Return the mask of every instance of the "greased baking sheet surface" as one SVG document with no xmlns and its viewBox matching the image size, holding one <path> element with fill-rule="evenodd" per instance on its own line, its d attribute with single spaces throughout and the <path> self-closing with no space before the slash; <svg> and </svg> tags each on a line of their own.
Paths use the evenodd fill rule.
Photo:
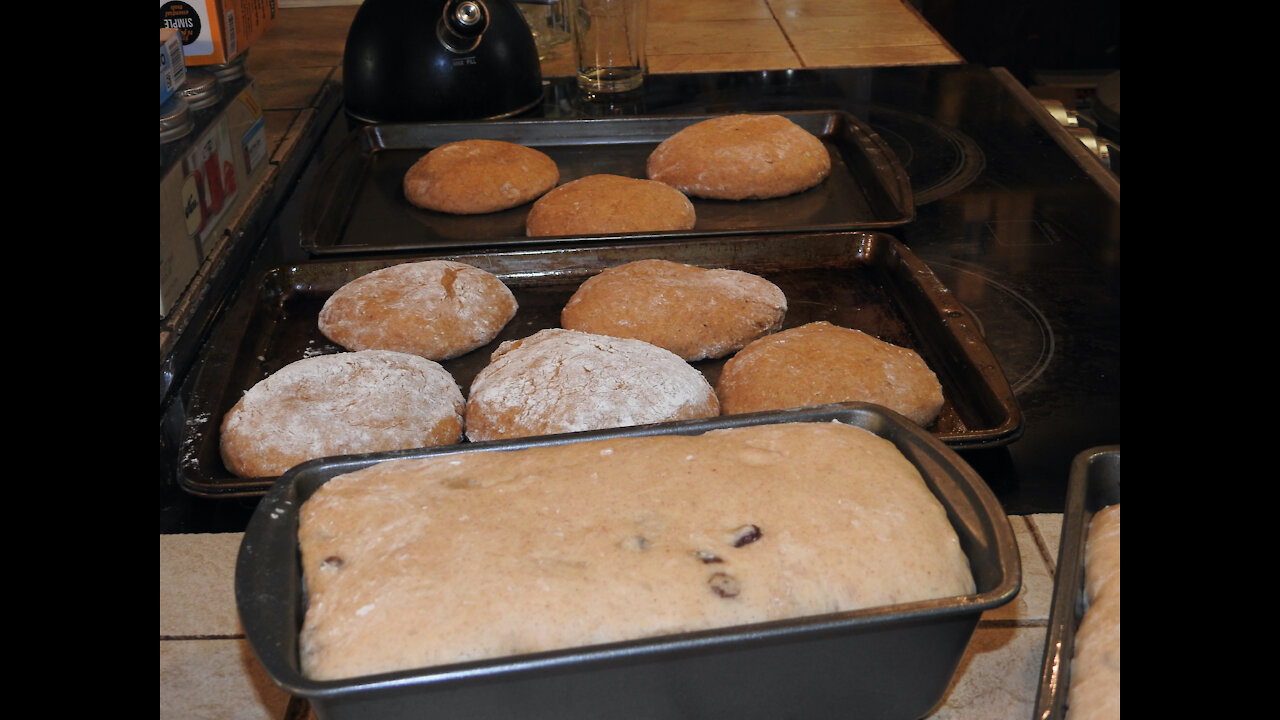
<svg viewBox="0 0 1280 720">
<path fill-rule="evenodd" d="M 485 122 L 374 125 L 353 130 L 336 153 L 322 167 L 305 200 L 301 228 L 301 247 L 316 255 L 451 248 L 497 247 L 546 241 L 525 236 L 525 221 L 531 202 L 505 211 L 480 215 L 453 215 L 416 208 L 403 197 L 402 180 L 409 167 L 430 149 L 449 142 L 470 139 L 501 140 L 534 147 L 550 156 L 560 169 L 560 184 L 591 174 L 604 173 L 644 179 L 647 158 L 657 144 L 679 130 L 712 115 L 673 115 L 620 118 L 514 120 Z M 689 231 L 599 236 L 623 239 L 751 233 L 804 232 L 886 228 L 913 220 L 914 207 L 908 175 L 893 151 L 871 128 L 845 111 L 781 113 L 821 139 L 833 159 L 831 175 L 820 185 L 792 196 L 765 200 L 731 201 L 692 198 L 698 223 Z M 579 238 L 565 237 L 561 241 L 576 242 Z"/>
<path fill-rule="evenodd" d="M 1059 546 L 1059 555 L 1039 687 L 1033 717 L 1037 720 L 1063 720 L 1066 714 L 1076 630 L 1083 616 L 1085 605 L 1085 554 L 1089 527 L 1095 513 L 1120 502 L 1120 445 L 1109 445 L 1090 448 L 1081 452 L 1074 458 L 1069 474 Z"/>
<path fill-rule="evenodd" d="M 780 422 L 841 422 L 864 429 L 892 443 L 918 469 L 927 486 L 943 506 L 975 576 L 975 594 L 727 628 L 331 681 L 312 681 L 301 674 L 297 639 L 307 601 L 297 549 L 298 513 L 303 502 L 329 479 L 383 460 L 461 452 L 513 450 L 549 442 L 549 437 L 311 461 L 288 471 L 261 502 L 247 528 L 237 559 L 235 593 L 245 636 L 269 675 L 286 691 L 309 702 L 319 720 L 396 720 L 422 717 L 477 718 L 506 717 L 517 711 L 522 720 L 593 720 L 616 717 L 770 719 L 843 717 L 853 708 L 864 718 L 922 718 L 942 700 L 982 613 L 1011 601 L 1021 587 L 1021 564 L 1008 517 L 981 477 L 945 445 L 901 416 L 872 405 L 849 403 L 819 408 L 733 416 L 560 436 L 555 442 L 661 434 L 696 434 L 714 429 Z M 831 552 L 857 552 L 856 548 L 831 547 Z"/>
<path fill-rule="evenodd" d="M 959 449 L 1007 444 L 1021 434 L 1021 415 L 1009 383 L 971 320 L 956 299 L 906 247 L 888 234 L 856 232 L 793 236 L 725 237 L 588 246 L 511 249 L 505 252 L 463 253 L 345 259 L 323 259 L 274 269 L 261 279 L 245 317 L 221 322 L 209 344 L 211 350 L 193 376 L 179 481 L 186 490 L 198 494 L 262 494 L 275 478 L 243 479 L 230 474 L 220 459 L 218 430 L 222 417 L 251 386 L 288 364 L 310 356 L 343 351 L 318 331 L 318 314 L 326 299 L 343 284 L 384 266 L 425 259 L 450 259 L 471 264 L 499 276 L 512 290 L 520 307 L 512 320 L 491 343 L 463 356 L 442 362 L 466 395 L 473 380 L 502 341 L 525 338 L 544 328 L 559 327 L 561 309 L 584 279 L 607 267 L 647 258 L 659 258 L 706 267 L 726 267 L 759 274 L 780 286 L 788 300 L 784 329 L 820 320 L 866 332 L 883 340 L 919 351 L 942 383 L 945 404 L 930 432 L 948 445 Z M 692 362 L 714 386 L 725 359 Z"/>
</svg>

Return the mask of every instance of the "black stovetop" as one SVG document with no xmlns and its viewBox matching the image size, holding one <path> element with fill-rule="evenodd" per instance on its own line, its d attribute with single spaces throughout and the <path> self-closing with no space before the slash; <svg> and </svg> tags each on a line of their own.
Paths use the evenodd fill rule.
<svg viewBox="0 0 1280 720">
<path fill-rule="evenodd" d="M 567 78 L 550 81 L 544 105 L 532 115 L 555 118 L 614 115 L 756 111 L 845 110 L 864 120 L 895 150 L 910 176 L 917 207 L 914 221 L 889 231 L 921 258 L 975 317 L 1017 395 L 1025 423 L 1022 436 L 1007 446 L 962 452 L 962 456 L 984 477 L 1010 514 L 1061 512 L 1071 459 L 1086 448 L 1120 443 L 1120 214 L 1117 180 L 1044 124 L 1038 107 L 1006 73 L 975 66 L 825 70 L 651 76 L 638 96 L 608 105 L 581 100 Z M 199 499 L 176 486 L 177 440 L 171 435 L 184 423 L 181 367 L 161 408 L 161 533 L 242 531 L 257 498 Z M 324 153 L 346 134 L 349 123 L 339 109 L 324 136 L 242 274 L 246 282 L 270 268 L 307 259 L 298 242 L 298 207 Z"/>
</svg>

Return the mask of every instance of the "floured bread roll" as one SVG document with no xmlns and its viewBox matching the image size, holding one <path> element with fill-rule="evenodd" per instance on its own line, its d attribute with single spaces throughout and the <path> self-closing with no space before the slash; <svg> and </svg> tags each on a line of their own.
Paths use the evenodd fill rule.
<svg viewBox="0 0 1280 720">
<path fill-rule="evenodd" d="M 1085 565 L 1085 585 L 1086 609 L 1077 629 L 1070 675 L 1066 719 L 1071 720 L 1120 720 L 1120 615 L 1120 507 L 1118 503 L 1102 509 L 1094 514 L 1086 536 Z"/>
<path fill-rule="evenodd" d="M 821 140 L 787 118 L 777 115 L 733 114 L 701 121 L 678 131 L 658 145 L 647 160 L 647 177 L 668 184 L 690 196 L 705 198 L 735 200 L 776 198 L 797 193 L 821 183 L 831 173 L 830 155 Z"/>
<path fill-rule="evenodd" d="M 688 361 L 721 357 L 780 327 L 787 309 L 786 297 L 776 285 L 757 275 L 730 269 L 710 269 L 658 259 L 646 259 L 608 268 L 584 282 L 566 304 L 561 313 L 561 324 L 564 328 L 617 337 L 628 337 L 643 340 L 671 351 Z"/>
<path fill-rule="evenodd" d="M 432 149 L 410 167 L 403 180 L 403 189 L 406 199 L 414 205 L 425 209 L 454 214 L 483 214 L 507 209 L 532 201 L 554 187 L 559 182 L 559 170 L 554 160 L 539 150 L 509 142 L 479 139 L 471 139 L 444 144 Z"/>
<path fill-rule="evenodd" d="M 224 463 L 231 472 L 242 477 L 273 477 L 304 461 L 327 456 L 445 445 L 461 441 L 465 406 L 462 393 L 453 377 L 440 364 L 415 355 L 388 351 L 374 350 L 316 356 L 293 362 L 255 384 L 223 418 L 219 445 Z"/>
<path fill-rule="evenodd" d="M 687 230 L 693 228 L 696 222 L 696 215 L 693 205 L 685 195 L 668 185 L 649 180 L 608 174 L 593 174 L 568 182 L 546 193 L 533 204 L 526 219 L 526 232 L 529 237 L 568 235 L 586 235 Z"/>
<path fill-rule="evenodd" d="M 478 373 L 470 388 L 465 421 L 467 437 L 473 442 L 600 429 L 717 416 L 720 408 L 713 389 L 701 373 L 673 353 L 646 342 L 555 328 L 542 330 L 522 340 L 503 342 L 492 355 L 492 362 Z"/>
<path fill-rule="evenodd" d="M 368 273 L 344 285 L 330 296 L 319 313 L 318 326 L 324 336 L 348 350 L 385 349 L 415 354 L 431 360 L 445 360 L 467 353 L 492 341 L 516 313 L 517 303 L 510 289 L 496 276 L 473 266 L 454 261 L 433 260 L 399 264 Z"/>
<path fill-rule="evenodd" d="M 298 545 L 309 600 L 298 642 L 301 671 L 314 680 L 326 680 L 809 616 L 971 594 L 976 586 L 966 555 L 941 503 L 895 445 L 860 428 L 829 421 L 720 429 L 694 436 L 662 435 L 388 461 L 330 479 L 305 501 L 299 512 Z"/>
<path fill-rule="evenodd" d="M 933 372 L 916 351 L 885 342 L 857 330 L 819 321 L 771 334 L 751 343 L 725 362 L 716 387 L 724 415 L 856 401 L 878 404 L 904 415 L 922 426 L 928 426 L 936 419 L 944 403 L 941 385 Z"/>
</svg>

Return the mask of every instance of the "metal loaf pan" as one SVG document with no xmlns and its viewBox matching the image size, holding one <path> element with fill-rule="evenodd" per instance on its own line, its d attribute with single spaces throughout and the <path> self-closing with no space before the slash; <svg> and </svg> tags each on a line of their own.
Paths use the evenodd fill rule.
<svg viewBox="0 0 1280 720">
<path fill-rule="evenodd" d="M 403 197 L 402 180 L 408 168 L 429 150 L 445 143 L 469 139 L 502 140 L 540 149 L 558 163 L 561 183 L 599 172 L 645 179 L 647 158 L 657 144 L 684 127 L 714 115 L 662 115 L 624 118 L 555 119 L 375 125 L 353 130 L 321 169 L 304 202 L 300 235 L 301 247 L 316 255 L 451 248 L 497 247 L 551 240 L 525 236 L 525 219 L 531 204 L 484 215 L 450 215 L 414 207 Z M 914 206 L 908 174 L 888 145 L 866 124 L 843 110 L 781 113 L 822 140 L 832 159 L 832 173 L 822 184 L 789 197 L 751 201 L 693 200 L 698 223 L 691 231 L 591 236 L 602 240 L 751 233 L 802 232 L 886 228 L 913 220 Z M 562 237 L 558 242 L 581 242 L 581 237 Z"/>
<path fill-rule="evenodd" d="M 1076 629 L 1083 615 L 1085 605 L 1084 562 L 1088 530 L 1095 512 L 1120 502 L 1120 445 L 1091 447 L 1074 457 L 1070 470 L 1053 596 L 1039 688 L 1033 717 L 1037 720 L 1061 720 L 1065 717 Z"/>
<path fill-rule="evenodd" d="M 471 264 L 498 275 L 513 291 L 520 307 L 515 317 L 489 345 L 444 363 L 465 394 L 500 342 L 526 337 L 544 328 L 559 327 L 561 309 L 583 280 L 607 267 L 645 258 L 660 258 L 706 267 L 727 267 L 760 274 L 780 286 L 789 300 L 784 328 L 821 320 L 862 330 L 886 341 L 917 350 L 940 378 L 945 402 L 940 417 L 929 429 L 947 445 L 959 449 L 1004 445 L 1022 434 L 1022 418 L 1014 393 L 982 336 L 964 308 L 919 259 L 893 237 L 882 233 L 838 233 L 798 236 L 717 237 L 694 240 L 651 240 L 613 245 L 510 249 L 505 251 L 351 259 L 326 259 L 278 268 L 261 278 L 256 297 L 249 298 L 216 328 L 191 379 L 178 482 L 191 494 L 216 496 L 263 494 L 275 478 L 243 479 L 230 474 L 221 460 L 218 429 L 221 419 L 247 389 L 285 365 L 308 356 L 342 351 L 318 332 L 317 318 L 324 301 L 343 284 L 383 266 L 414 260 L 443 257 Z M 693 362 L 714 386 L 724 360 Z"/>
<path fill-rule="evenodd" d="M 237 605 L 248 642 L 274 682 L 295 697 L 306 700 L 320 720 L 384 720 L 431 717 L 459 719 L 519 717 L 525 720 L 624 718 L 822 718 L 854 713 L 860 718 L 922 718 L 942 700 L 982 613 L 1010 601 L 1021 587 L 1020 559 L 1008 518 L 984 481 L 948 447 L 901 416 L 874 405 L 848 403 L 804 410 L 753 414 L 530 439 L 309 461 L 288 471 L 261 501 L 246 530 L 238 556 L 235 585 Z M 469 452 L 488 452 L 623 436 L 700 433 L 719 428 L 794 421 L 838 421 L 860 427 L 890 441 L 914 464 L 946 510 L 975 576 L 976 592 L 971 595 L 730 628 L 323 682 L 304 678 L 299 669 L 298 638 L 306 604 L 296 538 L 300 505 L 327 480 L 386 459 Z M 857 552 L 857 548 L 832 548 L 832 552 Z"/>
</svg>

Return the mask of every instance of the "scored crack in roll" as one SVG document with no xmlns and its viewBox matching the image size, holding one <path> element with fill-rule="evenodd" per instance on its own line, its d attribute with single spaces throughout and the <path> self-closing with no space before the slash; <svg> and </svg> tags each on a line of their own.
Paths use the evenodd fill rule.
<svg viewBox="0 0 1280 720">
<path fill-rule="evenodd" d="M 710 269 L 659 259 L 646 259 L 608 268 L 584 281 L 562 309 L 561 324 L 564 328 L 617 337 L 628 337 L 643 340 L 671 351 L 688 361 L 720 358 L 781 327 L 788 305 L 783 291 L 765 278 L 741 271 L 718 268 Z"/>
<path fill-rule="evenodd" d="M 715 386 L 724 415 L 856 401 L 874 403 L 904 415 L 924 428 L 933 423 L 943 407 L 944 399 L 940 382 L 921 356 L 913 350 L 888 343 L 858 330 L 817 321 L 769 335 L 752 342 L 726 361 Z"/>
<path fill-rule="evenodd" d="M 718 416 L 719 406 L 714 390 L 702 374 L 674 353 L 640 340 L 611 337 L 552 327 L 520 340 L 503 342 L 493 353 L 491 363 L 477 374 L 470 388 L 465 414 L 466 436 L 474 442 L 630 426 L 669 421 Z"/>
<path fill-rule="evenodd" d="M 830 175 L 832 158 L 821 140 L 786 117 L 778 115 L 734 114 L 701 121 L 683 128 L 660 143 L 647 159 L 646 177 L 668 184 L 691 197 L 731 200 L 767 199 L 791 195 L 816 186 Z"/>
<path fill-rule="evenodd" d="M 226 468 L 239 477 L 274 477 L 304 461 L 328 456 L 455 444 L 461 441 L 466 403 L 453 376 L 439 364 L 416 355 L 382 350 L 371 350 L 314 356 L 290 363 L 253 385 L 224 417 L 220 427 L 220 452 Z"/>
<path fill-rule="evenodd" d="M 533 203 L 526 219 L 526 233 L 529 237 L 675 231 L 692 229 L 696 223 L 696 212 L 691 202 L 683 193 L 668 185 L 650 180 L 609 174 L 592 174 L 563 184 L 548 192 Z"/>
<path fill-rule="evenodd" d="M 695 435 L 632 437 L 388 461 L 330 479 L 306 500 L 299 512 L 298 547 L 309 600 L 298 642 L 301 671 L 312 679 L 323 680 L 608 643 L 970 594 L 976 589 L 973 572 L 945 509 L 913 464 L 890 442 L 866 430 L 837 422 L 810 422 L 718 429 Z"/>
<path fill-rule="evenodd" d="M 416 207 L 451 214 L 483 214 L 501 211 L 530 202 L 556 186 L 561 175 L 554 160 L 539 150 L 510 142 L 479 139 L 469 139 L 440 145 L 419 158 L 405 174 L 402 185 L 405 198 Z"/>
<path fill-rule="evenodd" d="M 430 260 L 398 264 L 363 275 L 343 285 L 326 300 L 318 316 L 318 328 L 326 338 L 349 350 L 383 349 L 411 353 L 436 361 L 457 357 L 491 342 L 515 315 L 518 305 L 513 293 L 496 275 L 467 264 L 453 261 Z"/>
</svg>

